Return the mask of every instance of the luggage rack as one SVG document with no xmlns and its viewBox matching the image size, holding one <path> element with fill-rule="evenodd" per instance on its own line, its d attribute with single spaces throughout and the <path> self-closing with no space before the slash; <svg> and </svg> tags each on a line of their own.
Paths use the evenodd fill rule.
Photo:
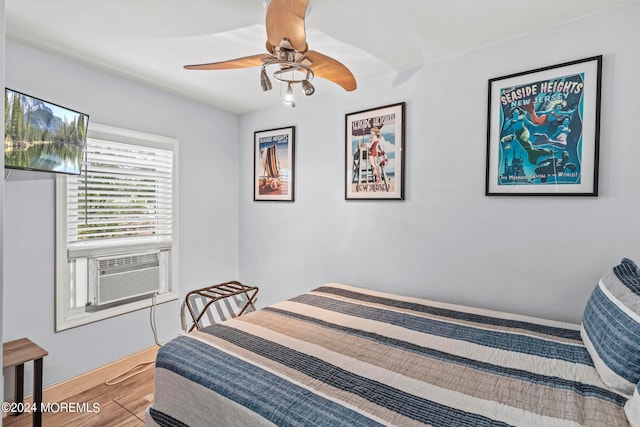
<svg viewBox="0 0 640 427">
<path fill-rule="evenodd" d="M 202 318 L 207 312 L 210 306 L 218 301 L 240 295 L 244 294 L 247 300 L 237 313 L 232 313 L 232 316 L 236 317 L 244 314 L 250 306 L 254 312 L 256 309 L 254 304 L 259 288 L 254 286 L 248 286 L 236 281 L 229 281 L 195 290 L 188 292 L 181 307 L 181 319 L 184 323 L 185 317 L 185 307 L 187 308 L 192 319 L 192 324 L 187 332 L 191 332 L 195 329 L 200 329 L 200 322 Z M 198 310 L 191 301 L 194 297 L 199 297 L 208 300 L 202 309 Z M 186 330 L 186 326 L 183 322 L 183 330 Z"/>
</svg>

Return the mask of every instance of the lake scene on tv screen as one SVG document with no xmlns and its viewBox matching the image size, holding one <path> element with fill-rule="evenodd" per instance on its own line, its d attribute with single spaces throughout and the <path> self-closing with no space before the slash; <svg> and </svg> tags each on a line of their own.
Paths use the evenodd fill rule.
<svg viewBox="0 0 640 427">
<path fill-rule="evenodd" d="M 5 167 L 9 168 L 56 172 L 71 174 L 77 174 L 81 172 L 89 116 L 10 89 L 5 89 L 5 136 L 4 140 L 5 162 Z"/>
</svg>

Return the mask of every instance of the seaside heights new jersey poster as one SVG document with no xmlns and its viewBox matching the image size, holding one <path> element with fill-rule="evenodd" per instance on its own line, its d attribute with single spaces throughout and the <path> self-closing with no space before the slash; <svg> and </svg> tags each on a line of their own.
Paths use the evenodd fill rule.
<svg viewBox="0 0 640 427">
<path fill-rule="evenodd" d="M 403 188 L 404 172 L 404 102 L 394 105 L 353 113 L 346 115 L 346 160 L 345 199 L 375 199 L 404 200 L 404 194 Z"/>
<path fill-rule="evenodd" d="M 294 159 L 295 127 L 288 127 L 263 131 L 254 132 L 254 201 L 294 201 Z"/>
<path fill-rule="evenodd" d="M 597 195 L 597 158 L 601 56 L 491 80 L 490 85 L 487 179 L 487 194 L 593 195 Z"/>
</svg>

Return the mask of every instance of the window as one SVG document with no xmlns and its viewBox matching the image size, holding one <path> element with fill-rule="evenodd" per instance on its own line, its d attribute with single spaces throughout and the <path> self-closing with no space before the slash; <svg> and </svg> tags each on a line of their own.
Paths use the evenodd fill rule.
<svg viewBox="0 0 640 427">
<path fill-rule="evenodd" d="M 82 175 L 57 175 L 56 181 L 56 332 L 116 315 L 150 306 L 154 295 L 158 303 L 178 298 L 177 213 L 177 171 L 178 141 L 174 139 L 115 128 L 97 124 L 89 124 L 86 155 Z"/>
</svg>

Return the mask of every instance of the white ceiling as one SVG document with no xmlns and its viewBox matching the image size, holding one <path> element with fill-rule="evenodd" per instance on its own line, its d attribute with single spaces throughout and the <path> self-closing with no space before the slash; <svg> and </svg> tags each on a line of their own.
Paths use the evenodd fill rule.
<svg viewBox="0 0 640 427">
<path fill-rule="evenodd" d="M 262 92 L 259 82 L 259 68 L 218 71 L 191 71 L 182 69 L 183 65 L 219 61 L 250 55 L 265 53 L 264 0 L 5 0 L 7 38 L 26 45 L 67 57 L 90 66 L 238 114 L 260 109 L 279 102 L 279 91 Z M 337 59 L 350 68 L 358 81 L 428 63 L 490 44 L 638 0 L 310 0 L 306 21 L 307 39 L 310 48 Z M 316 94 L 344 90 L 333 83 L 316 78 Z"/>
</svg>

